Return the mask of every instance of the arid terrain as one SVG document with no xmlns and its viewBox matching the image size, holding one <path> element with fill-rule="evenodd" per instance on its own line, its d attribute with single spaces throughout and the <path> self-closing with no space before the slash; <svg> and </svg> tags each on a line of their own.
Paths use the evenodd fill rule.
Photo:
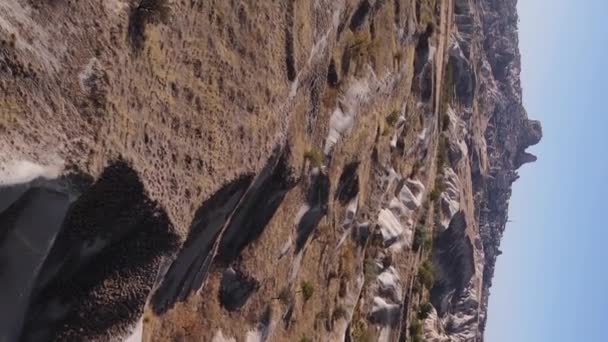
<svg viewBox="0 0 608 342">
<path fill-rule="evenodd" d="M 521 96 L 516 0 L 77 0 L 4 0 L 0 2 L 0 287 L 0 335 L 0 341 L 388 341 L 483 341 L 489 292 L 518 167 L 537 159 L 525 150 L 542 139 L 541 123 L 528 119 Z"/>
</svg>

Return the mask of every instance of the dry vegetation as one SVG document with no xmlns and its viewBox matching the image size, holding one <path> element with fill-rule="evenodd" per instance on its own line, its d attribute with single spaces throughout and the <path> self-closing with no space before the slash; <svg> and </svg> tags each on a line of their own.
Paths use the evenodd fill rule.
<svg viewBox="0 0 608 342">
<path fill-rule="evenodd" d="M 79 156 L 70 159 L 70 165 L 96 175 L 110 156 L 121 155 L 134 164 L 152 198 L 163 204 L 183 238 L 196 208 L 225 182 L 244 174 L 257 174 L 275 146 L 286 141 L 292 151 L 289 163 L 303 177 L 296 188 L 289 193 L 259 239 L 243 251 L 241 267 L 260 282 L 260 288 L 239 312 L 228 315 L 217 299 L 221 272 L 212 272 L 205 289 L 159 318 L 146 311 L 146 339 L 210 340 L 219 328 L 228 336 L 236 336 L 246 327 L 256 327 L 267 308 L 274 317 L 284 317 L 289 307 L 294 306 L 292 318 L 278 322 L 277 341 L 300 336 L 301 341 L 318 340 L 355 310 L 351 326 L 354 341 L 374 341 L 377 331 L 367 318 L 365 302 L 351 309 L 345 299 L 357 295 L 356 280 L 361 275 L 368 286 L 379 274 L 372 242 L 360 246 L 349 240 L 335 252 L 336 243 L 341 237 L 345 208 L 331 200 L 324 218 L 302 254 L 299 272 L 291 279 L 295 257 L 292 249 L 279 259 L 278 251 L 285 242 L 294 238 L 294 220 L 307 194 L 306 162 L 313 167 L 327 166 L 333 198 L 338 177 L 347 161 L 360 160 L 359 214 L 373 217 L 378 194 L 372 192 L 379 181 L 373 174 L 390 161 L 398 172 L 418 177 L 426 184 L 434 175 L 428 160 L 407 154 L 425 125 L 425 112 L 415 109 L 418 99 L 410 91 L 414 77 L 415 44 L 399 39 L 394 25 L 404 28 L 415 19 L 425 24 L 435 22 L 436 0 L 416 0 L 419 19 L 406 1 L 385 1 L 361 10 L 360 1 L 348 0 L 342 8 L 329 3 L 323 11 L 314 9 L 312 0 L 293 3 L 258 1 L 182 2 L 162 0 L 138 0 L 123 13 L 75 2 L 63 9 L 65 16 L 77 19 L 82 27 L 99 27 L 99 31 L 68 37 L 79 44 L 78 50 L 70 47 L 62 58 L 74 62 L 59 71 L 62 79 L 74 81 L 94 56 L 103 68 L 93 81 L 87 105 L 96 110 L 85 116 L 82 102 L 75 105 L 64 99 L 82 98 L 82 92 L 76 84 L 57 89 L 48 84 L 29 92 L 39 94 L 41 99 L 50 98 L 48 108 L 61 108 L 51 126 L 62 140 L 44 141 L 44 145 L 58 146 L 61 156 Z M 369 77 L 371 69 L 377 79 L 395 81 L 389 89 L 363 104 L 354 127 L 343 138 L 328 161 L 321 151 L 328 132 L 329 117 L 353 79 Z M 416 233 L 414 250 L 394 261 L 408 277 L 413 278 L 417 253 L 427 256 L 432 246 L 432 227 L 423 224 Z M 48 112 L 31 107 L 29 133 L 14 140 L 36 142 L 37 131 L 47 127 Z M 2 108 L 29 108 L 16 91 L 2 97 Z M 432 268 L 423 263 L 418 272 L 421 285 L 432 287 Z M 340 9 L 340 26 L 332 29 L 333 11 Z M 398 147 L 393 149 L 388 143 L 390 132 L 398 136 Z M 397 125 L 404 103 L 407 126 Z M 446 161 L 446 150 L 440 145 L 438 159 Z M 289 96 L 296 76 L 298 80 L 294 98 Z M 19 121 L 6 131 L 19 131 Z M 2 45 L 15 46 L 15 37 Z M 430 198 L 436 200 L 440 197 L 433 191 Z M 328 31 L 325 44 L 318 44 Z M 317 46 L 317 55 L 312 57 L 313 46 Z M 75 136 L 72 132 L 90 132 Z M 79 144 L 66 143 L 78 139 Z"/>
</svg>

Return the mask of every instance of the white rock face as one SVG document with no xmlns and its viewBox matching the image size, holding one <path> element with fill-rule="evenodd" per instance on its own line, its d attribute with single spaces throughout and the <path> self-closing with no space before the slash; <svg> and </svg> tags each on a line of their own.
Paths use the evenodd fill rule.
<svg viewBox="0 0 608 342">
<path fill-rule="evenodd" d="M 389 342 L 394 323 L 400 319 L 401 309 L 401 305 L 379 296 L 374 297 L 371 312 L 371 316 L 374 321 L 381 326 L 380 334 L 377 341 L 380 342 Z"/>
<path fill-rule="evenodd" d="M 124 339 L 123 342 L 141 342 L 143 337 L 143 318 L 140 318 L 131 334 Z"/>
<path fill-rule="evenodd" d="M 390 246 L 390 248 L 394 250 L 398 250 L 402 248 L 406 243 L 405 234 L 405 229 L 395 215 L 388 209 L 382 209 L 379 214 L 378 219 L 378 224 L 380 225 L 381 231 L 385 246 Z"/>
<path fill-rule="evenodd" d="M 377 296 L 378 297 L 374 297 L 371 313 L 375 320 L 379 322 L 383 322 L 386 324 L 398 318 L 400 311 L 400 305 L 388 302 L 388 301 L 381 297 Z"/>
<path fill-rule="evenodd" d="M 421 205 L 425 188 L 421 181 L 408 179 L 400 191 L 398 197 L 394 197 L 390 200 L 388 208 L 382 209 L 379 214 L 378 220 L 385 245 L 390 247 L 393 251 L 399 250 L 403 247 L 411 247 L 413 240 L 413 228 L 412 213 Z"/>
<path fill-rule="evenodd" d="M 477 341 L 480 319 L 478 314 L 480 307 L 479 295 L 476 284 L 479 283 L 477 277 L 473 277 L 463 296 L 462 295 L 452 308 L 452 312 L 440 317 L 435 309 L 433 309 L 424 323 L 424 328 L 425 338 L 430 341 L 446 342 L 467 341 Z M 450 333 L 445 332 L 448 325 Z"/>
<path fill-rule="evenodd" d="M 427 127 L 424 127 L 422 131 L 420 133 L 417 138 L 418 138 L 419 142 L 423 143 L 427 140 L 428 134 L 427 134 L 428 132 Z"/>
<path fill-rule="evenodd" d="M 408 179 L 405 184 L 402 188 L 399 194 L 399 199 L 408 209 L 413 210 L 417 209 L 421 204 L 424 191 L 425 187 L 420 181 Z"/>
<path fill-rule="evenodd" d="M 395 170 L 392 167 L 386 171 L 388 172 L 383 176 L 382 181 L 383 185 L 383 189 L 392 189 L 393 185 L 397 182 L 399 181 L 400 177 Z"/>
<path fill-rule="evenodd" d="M 247 342 L 261 342 L 263 341 L 261 332 L 256 330 L 255 331 L 251 331 L 247 332 L 245 340 Z"/>
<path fill-rule="evenodd" d="M 94 79 L 99 73 L 101 69 L 100 62 L 94 57 L 89 60 L 89 61 L 83 68 L 79 75 L 78 74 L 80 89 L 81 87 L 82 92 L 86 94 L 90 94 L 92 90 L 93 82 L 94 84 Z"/>
<path fill-rule="evenodd" d="M 382 272 L 377 278 L 378 286 L 379 293 L 383 294 L 385 297 L 390 298 L 394 301 L 399 302 L 401 301 L 402 291 L 402 286 L 399 277 L 395 268 L 391 266 Z"/>
<path fill-rule="evenodd" d="M 46 66 L 46 72 L 54 72 L 61 68 L 60 61 L 66 51 L 66 42 L 55 37 L 43 26 L 33 19 L 31 14 L 32 8 L 25 3 L 17 0 L 4 0 L 0 2 L 0 30 L 16 36 L 15 47 L 20 50 L 28 53 L 30 58 L 34 59 Z"/>
<path fill-rule="evenodd" d="M 299 209 L 297 214 L 296 215 L 294 222 L 297 226 L 299 224 L 301 220 L 305 213 L 309 211 L 311 209 L 309 205 L 306 203 L 304 203 Z"/>
<path fill-rule="evenodd" d="M 38 178 L 52 179 L 58 177 L 63 169 L 63 163 L 59 161 L 53 164 L 43 165 L 38 164 L 25 160 L 12 160 L 0 163 L 0 186 L 26 183 Z"/>
<path fill-rule="evenodd" d="M 439 227 L 441 232 L 445 231 L 448 227 L 450 222 L 454 216 L 460 209 L 460 192 L 461 184 L 458 176 L 451 167 L 444 167 L 444 181 L 445 189 L 441 196 L 441 201 L 442 215 Z"/>
<path fill-rule="evenodd" d="M 220 330 L 218 330 L 214 336 L 212 340 L 212 342 L 236 342 L 236 340 L 235 338 L 231 338 L 225 337 L 222 331 Z"/>
<path fill-rule="evenodd" d="M 349 132 L 353 125 L 360 109 L 361 104 L 366 101 L 370 91 L 370 87 L 367 79 L 363 78 L 354 81 L 346 90 L 343 95 L 338 98 L 338 104 L 330 117 L 329 130 L 324 149 L 324 154 L 329 155 L 333 147 L 343 136 Z"/>
<path fill-rule="evenodd" d="M 454 146 L 449 148 L 454 148 L 458 150 L 460 155 L 459 161 L 462 160 L 467 160 L 469 155 L 469 151 L 465 139 L 467 137 L 468 133 L 467 125 L 464 120 L 459 117 L 451 107 L 448 107 L 447 111 L 447 115 L 449 118 L 449 131 L 451 136 L 450 141 Z"/>
<path fill-rule="evenodd" d="M 461 140 L 460 139 L 457 143 L 463 156 L 463 158 L 467 159 L 468 157 L 469 151 L 468 153 L 468 148 L 465 141 Z"/>
<path fill-rule="evenodd" d="M 356 215 L 358 208 L 358 196 L 355 196 L 348 204 L 346 208 L 346 213 L 345 218 L 343 223 L 343 227 L 346 228 L 352 223 Z"/>
</svg>

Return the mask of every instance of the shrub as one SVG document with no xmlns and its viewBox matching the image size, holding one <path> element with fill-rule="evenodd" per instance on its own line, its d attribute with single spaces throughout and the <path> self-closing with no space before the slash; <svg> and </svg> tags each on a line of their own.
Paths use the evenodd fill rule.
<svg viewBox="0 0 608 342">
<path fill-rule="evenodd" d="M 433 242 L 434 242 L 432 233 L 428 233 L 425 238 L 423 242 L 423 246 L 426 251 L 431 251 L 433 248 Z"/>
<path fill-rule="evenodd" d="M 361 55 L 368 54 L 372 51 L 374 47 L 374 42 L 373 44 L 371 34 L 364 31 L 357 31 L 354 35 L 352 42 L 348 45 L 347 49 L 355 56 Z"/>
<path fill-rule="evenodd" d="M 413 247 L 415 251 L 418 251 L 422 245 L 422 241 L 424 240 L 424 236 L 426 233 L 423 226 L 416 226 L 416 231 L 414 231 L 414 242 L 412 245 L 412 249 Z"/>
<path fill-rule="evenodd" d="M 420 294 L 422 292 L 422 288 L 423 288 L 420 282 L 415 282 L 413 286 L 413 293 L 416 294 Z"/>
<path fill-rule="evenodd" d="M 307 281 L 303 281 L 301 284 L 301 288 L 304 300 L 307 301 L 311 298 L 314 292 L 314 288 L 312 284 L 311 283 Z"/>
<path fill-rule="evenodd" d="M 443 168 L 448 160 L 448 151 L 449 145 L 448 138 L 444 136 L 440 139 L 437 152 L 437 165 L 438 173 L 439 173 L 443 172 Z"/>
<path fill-rule="evenodd" d="M 409 327 L 410 339 L 412 341 L 419 342 L 423 341 L 423 336 L 422 338 L 423 333 L 423 329 L 422 324 L 417 318 L 413 318 L 411 322 Z"/>
<path fill-rule="evenodd" d="M 369 282 L 377 277 L 379 271 L 377 266 L 373 258 L 369 257 L 365 259 L 364 266 L 364 274 L 366 282 Z"/>
<path fill-rule="evenodd" d="M 434 202 L 438 200 L 440 198 L 442 191 L 438 188 L 436 187 L 431 191 L 430 196 L 430 200 Z"/>
<path fill-rule="evenodd" d="M 421 320 L 423 320 L 427 318 L 431 312 L 433 308 L 432 304 L 431 304 L 427 302 L 423 304 L 422 304 L 418 310 L 418 318 Z"/>
<path fill-rule="evenodd" d="M 421 160 L 416 160 L 413 165 L 412 167 L 412 171 L 411 172 L 412 176 L 416 175 L 419 171 L 422 168 L 423 164 Z"/>
<path fill-rule="evenodd" d="M 276 298 L 284 305 L 285 305 L 289 304 L 290 300 L 290 292 L 288 288 L 286 287 L 284 287 L 279 293 L 278 297 Z"/>
<path fill-rule="evenodd" d="M 314 329 L 316 330 L 322 328 L 320 327 L 325 327 L 329 326 L 330 322 L 329 321 L 329 312 L 327 307 L 324 307 L 322 311 L 318 312 L 315 316 L 314 325 Z"/>
<path fill-rule="evenodd" d="M 451 121 L 449 115 L 446 113 L 444 113 L 442 117 L 442 129 L 443 131 L 447 131 L 449 127 Z"/>
<path fill-rule="evenodd" d="M 308 337 L 304 336 L 300 338 L 299 342 L 312 342 L 312 339 Z"/>
<path fill-rule="evenodd" d="M 347 311 L 341 306 L 337 306 L 334 310 L 332 316 L 332 320 L 336 321 L 336 320 L 347 317 Z"/>
<path fill-rule="evenodd" d="M 363 319 L 359 319 L 351 321 L 352 329 L 352 338 L 353 342 L 374 342 L 373 336 L 369 328 L 366 323 Z"/>
<path fill-rule="evenodd" d="M 387 126 L 386 125 L 383 129 L 382 134 L 382 136 L 389 136 L 391 131 L 390 132 L 390 128 Z"/>
<path fill-rule="evenodd" d="M 432 233 L 427 230 L 424 226 L 418 225 L 415 232 L 413 244 L 413 250 L 418 251 L 422 247 L 427 251 L 431 250 L 433 246 L 433 238 Z"/>
<path fill-rule="evenodd" d="M 430 289 L 433 287 L 435 279 L 434 273 L 434 267 L 433 265 L 430 261 L 426 260 L 419 268 L 418 273 L 418 280 L 421 285 L 428 289 Z"/>
<path fill-rule="evenodd" d="M 397 111 L 392 111 L 386 118 L 386 122 L 388 126 L 393 127 L 397 124 L 399 117 L 399 112 Z"/>
<path fill-rule="evenodd" d="M 305 159 L 310 161 L 311 165 L 314 167 L 318 167 L 322 166 L 323 162 L 323 156 L 319 149 L 315 147 L 313 147 L 307 151 L 304 155 Z"/>
<path fill-rule="evenodd" d="M 337 100 L 339 92 L 337 88 L 328 87 L 324 93 L 323 96 L 322 102 L 325 107 L 331 109 L 335 108 L 337 104 Z"/>
<path fill-rule="evenodd" d="M 107 74 L 102 70 L 94 66 L 93 72 L 83 82 L 86 88 L 88 88 L 88 98 L 91 104 L 95 110 L 103 109 L 106 105 L 107 101 L 107 95 L 106 86 L 108 82 Z"/>
<path fill-rule="evenodd" d="M 11 48 L 15 48 L 17 40 L 15 33 L 11 33 L 9 37 L 8 43 L 7 41 L 2 41 L 2 43 L 3 45 L 7 43 Z"/>
<path fill-rule="evenodd" d="M 129 18 L 129 24 L 128 35 L 133 48 L 138 51 L 143 48 L 145 40 L 145 33 L 146 25 L 149 23 L 157 24 L 158 23 L 167 23 L 171 14 L 171 9 L 167 0 L 139 0 L 138 4 L 131 11 Z"/>
<path fill-rule="evenodd" d="M 347 278 L 344 274 L 340 279 L 339 285 L 339 289 L 338 294 L 340 298 L 344 298 L 347 294 Z"/>
<path fill-rule="evenodd" d="M 454 94 L 454 88 L 453 67 L 452 63 L 448 62 L 445 69 L 442 84 L 441 86 L 440 113 L 447 113 L 448 108 L 451 103 L 454 102 L 455 97 Z M 445 131 L 448 127 L 446 124 L 446 118 L 444 115 L 443 119 L 443 123 L 442 127 Z M 447 123 L 449 126 L 449 121 Z"/>
</svg>

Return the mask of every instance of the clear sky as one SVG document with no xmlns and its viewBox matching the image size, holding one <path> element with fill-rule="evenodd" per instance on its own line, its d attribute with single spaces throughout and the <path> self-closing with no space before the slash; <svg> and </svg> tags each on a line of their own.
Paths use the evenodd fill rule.
<svg viewBox="0 0 608 342">
<path fill-rule="evenodd" d="M 490 298 L 486 342 L 608 342 L 608 228 L 606 222 L 608 215 L 608 117 L 606 107 L 608 96 L 608 0 L 520 0 L 518 6 L 520 18 L 520 47 L 522 55 L 522 80 L 524 103 L 530 116 L 543 122 L 544 137 L 539 145 L 530 150 L 540 158 L 536 163 L 524 166 L 520 172 L 522 178 L 515 184 L 510 210 L 510 220 L 501 245 L 504 254 L 499 256 Z"/>
</svg>

